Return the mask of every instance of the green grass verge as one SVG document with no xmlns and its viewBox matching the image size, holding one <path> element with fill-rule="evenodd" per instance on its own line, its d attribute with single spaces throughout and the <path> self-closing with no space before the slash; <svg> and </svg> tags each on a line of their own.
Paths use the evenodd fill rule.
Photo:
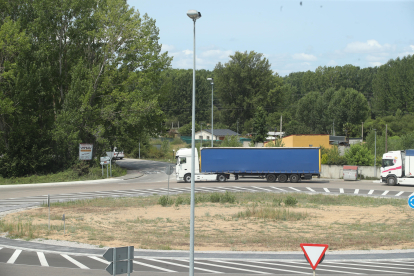
<svg viewBox="0 0 414 276">
<path fill-rule="evenodd" d="M 74 181 L 95 180 L 102 179 L 106 178 L 106 167 L 104 167 L 104 177 L 102 177 L 102 171 L 101 167 L 91 167 L 88 173 L 80 177 L 77 172 L 72 169 L 68 169 L 64 171 L 52 174 L 44 175 L 34 175 L 25 177 L 21 177 L 3 178 L 0 175 L 0 185 L 26 184 L 44 183 L 65 182 Z M 120 167 L 114 163 L 112 165 L 112 177 L 117 177 L 125 175 L 127 171 L 126 169 Z"/>
</svg>

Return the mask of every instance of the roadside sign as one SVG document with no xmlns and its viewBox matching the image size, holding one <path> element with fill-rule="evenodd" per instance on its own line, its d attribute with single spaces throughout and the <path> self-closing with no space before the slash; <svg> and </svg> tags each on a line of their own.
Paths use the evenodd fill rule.
<svg viewBox="0 0 414 276">
<path fill-rule="evenodd" d="M 115 259 L 116 261 L 128 259 L 128 248 L 130 248 L 130 257 L 133 258 L 134 256 L 134 247 L 132 246 L 128 246 L 130 247 L 120 247 L 116 248 L 116 254 Z M 114 260 L 113 256 L 114 250 L 114 248 L 110 248 L 104 253 L 103 257 L 108 261 L 112 261 Z"/>
<path fill-rule="evenodd" d="M 105 156 L 107 157 L 100 157 L 100 161 L 103 162 L 112 160 L 111 159 L 111 157 Z"/>
<path fill-rule="evenodd" d="M 166 168 L 165 172 L 167 175 L 171 175 L 174 171 L 174 166 L 172 165 L 168 165 Z"/>
<path fill-rule="evenodd" d="M 306 258 L 311 266 L 314 271 L 323 258 L 325 253 L 328 248 L 328 244 L 300 244 L 301 247 L 304 253 Z"/>
<path fill-rule="evenodd" d="M 412 208 L 414 208 L 414 195 L 413 195 L 409 197 L 408 201 L 408 205 Z"/>
<path fill-rule="evenodd" d="M 80 143 L 79 146 L 79 160 L 92 160 L 93 144 Z"/>
<path fill-rule="evenodd" d="M 110 248 L 105 252 L 103 256 L 106 260 L 111 262 L 105 270 L 114 276 L 120 274 L 128 273 L 128 276 L 133 272 L 134 246 L 127 246 L 129 247 Z"/>
<path fill-rule="evenodd" d="M 115 153 L 113 152 L 106 152 L 107 156 L 111 158 L 112 159 L 113 158 Z"/>
<path fill-rule="evenodd" d="M 128 273 L 132 273 L 133 271 L 133 261 L 131 260 L 125 260 L 121 261 L 117 261 L 116 264 L 116 270 L 115 275 Z M 106 271 L 113 275 L 113 262 L 112 262 L 106 267 Z M 128 271 L 128 261 L 130 264 L 130 271 Z"/>
</svg>

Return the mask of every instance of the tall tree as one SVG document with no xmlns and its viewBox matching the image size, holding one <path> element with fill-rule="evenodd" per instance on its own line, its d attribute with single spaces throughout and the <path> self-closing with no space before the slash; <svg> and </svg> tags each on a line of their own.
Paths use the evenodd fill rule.
<svg viewBox="0 0 414 276">
<path fill-rule="evenodd" d="M 271 70 L 269 61 L 260 54 L 253 51 L 249 52 L 238 52 L 230 56 L 230 61 L 224 64 L 220 63 L 216 65 L 214 73 L 215 77 L 215 89 L 220 100 L 223 116 L 223 123 L 234 129 L 239 120 L 239 126 L 243 126 L 246 121 L 253 117 L 256 109 L 268 100 L 268 96 L 273 94 L 272 91 L 277 84 L 277 76 L 273 75 L 273 71 Z"/>
</svg>

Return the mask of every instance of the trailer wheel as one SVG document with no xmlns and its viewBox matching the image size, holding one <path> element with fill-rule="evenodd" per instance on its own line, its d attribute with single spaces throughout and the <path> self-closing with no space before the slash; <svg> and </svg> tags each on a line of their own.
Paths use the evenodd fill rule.
<svg viewBox="0 0 414 276">
<path fill-rule="evenodd" d="M 269 174 L 266 176 L 267 182 L 275 182 L 276 180 L 276 175 L 274 174 Z"/>
<path fill-rule="evenodd" d="M 187 173 L 189 174 L 184 175 L 184 181 L 188 183 L 191 182 L 191 174 Z"/>
<path fill-rule="evenodd" d="M 279 177 L 279 182 L 284 183 L 287 181 L 287 177 L 288 178 L 286 174 L 280 174 Z"/>
<path fill-rule="evenodd" d="M 391 186 L 395 186 L 397 182 L 395 177 L 393 176 L 389 177 L 387 179 L 387 185 Z"/>
<path fill-rule="evenodd" d="M 299 176 L 296 174 L 291 174 L 290 176 L 290 180 L 292 183 L 296 183 L 299 182 Z"/>
<path fill-rule="evenodd" d="M 217 176 L 217 180 L 220 182 L 225 182 L 227 179 L 226 175 L 222 174 L 220 174 Z"/>
</svg>

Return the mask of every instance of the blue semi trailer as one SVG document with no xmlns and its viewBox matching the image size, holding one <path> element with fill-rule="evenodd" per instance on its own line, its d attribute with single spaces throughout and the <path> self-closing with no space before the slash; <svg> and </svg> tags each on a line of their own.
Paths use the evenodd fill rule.
<svg viewBox="0 0 414 276">
<path fill-rule="evenodd" d="M 314 176 L 320 176 L 321 166 L 321 159 L 320 148 L 315 147 L 303 148 L 292 148 L 275 148 L 202 148 L 200 159 L 196 150 L 195 165 L 195 180 L 208 180 L 225 182 L 232 174 L 236 180 L 240 177 L 253 176 L 264 178 L 269 182 L 273 182 L 277 180 L 280 182 L 285 182 L 289 180 L 292 182 L 298 182 L 302 179 L 310 179 Z M 177 160 L 176 175 L 177 180 L 191 181 L 191 149 L 178 149 L 176 156 Z"/>
</svg>

